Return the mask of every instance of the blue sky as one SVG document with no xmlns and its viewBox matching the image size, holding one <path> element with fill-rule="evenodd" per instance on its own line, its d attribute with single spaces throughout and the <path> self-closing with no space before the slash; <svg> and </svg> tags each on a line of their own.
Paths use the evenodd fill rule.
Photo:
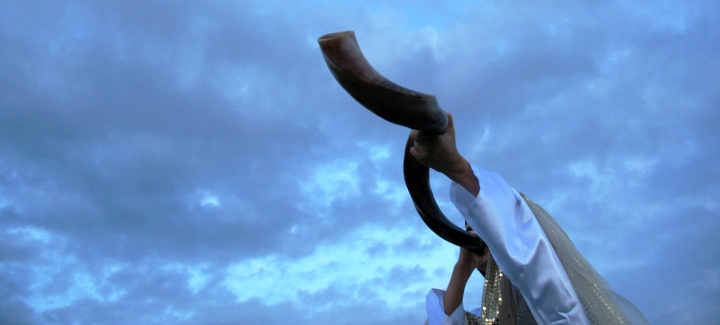
<svg viewBox="0 0 720 325">
<path fill-rule="evenodd" d="M 435 236 L 417 216 L 404 186 L 401 165 L 408 129 L 388 124 L 360 107 L 337 85 L 325 65 L 315 40 L 327 33 L 354 29 L 366 57 L 381 73 L 402 86 L 436 95 L 442 107 L 455 115 L 459 149 L 473 162 L 503 174 L 509 183 L 552 213 L 581 251 L 616 290 L 634 302 L 652 324 L 715 323 L 720 319 L 720 240 L 719 173 L 716 166 L 720 153 L 720 3 L 714 1 L 555 2 L 517 3 L 502 1 L 293 2 L 265 1 L 101 1 L 0 1 L 0 237 L 0 324 L 420 324 L 424 319 L 424 298 L 430 288 L 445 288 L 459 249 Z M 458 225 L 462 221 L 447 199 L 449 182 L 439 174 L 430 175 L 439 205 Z M 469 307 L 480 303 L 482 277 L 473 276 L 465 300 Z"/>
</svg>

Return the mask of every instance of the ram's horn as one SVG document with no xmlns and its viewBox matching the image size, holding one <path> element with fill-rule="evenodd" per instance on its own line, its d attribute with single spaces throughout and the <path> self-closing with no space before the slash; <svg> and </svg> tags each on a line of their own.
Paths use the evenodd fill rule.
<svg viewBox="0 0 720 325">
<path fill-rule="evenodd" d="M 352 97 L 375 114 L 393 123 L 414 129 L 435 134 L 443 134 L 448 123 L 446 114 L 439 106 L 435 97 L 402 87 L 388 80 L 378 73 L 368 62 L 363 55 L 352 30 L 322 36 L 318 40 L 328 67 L 339 83 Z M 429 169 L 412 157 L 409 150 L 413 145 L 413 141 L 409 139 L 405 148 L 404 169 L 405 182 L 416 208 L 422 219 L 430 229 L 442 238 L 454 244 L 480 252 L 484 249 L 485 245 L 477 236 L 469 233 L 449 221 L 438 207 L 429 184 Z"/>
<path fill-rule="evenodd" d="M 318 41 L 327 65 L 341 86 L 356 100 L 365 107 L 377 115 L 393 123 L 426 132 L 437 134 L 442 134 L 447 126 L 447 118 L 443 110 L 439 107 L 435 96 L 425 94 L 402 87 L 390 81 L 377 72 L 368 62 L 363 55 L 356 40 L 354 32 L 346 31 L 322 36 Z"/>
</svg>

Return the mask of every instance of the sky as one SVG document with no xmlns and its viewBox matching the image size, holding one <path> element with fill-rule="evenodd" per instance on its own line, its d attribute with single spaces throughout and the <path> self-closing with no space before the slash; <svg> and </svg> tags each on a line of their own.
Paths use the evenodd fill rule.
<svg viewBox="0 0 720 325">
<path fill-rule="evenodd" d="M 716 199 L 720 189 L 720 15 L 719 1 L 413 1 L 36 1 L 0 0 L 0 324 L 421 324 L 425 318 L 425 296 L 431 288 L 445 289 L 459 249 L 434 235 L 416 214 L 402 179 L 403 149 L 409 130 L 383 121 L 352 100 L 333 79 L 322 58 L 316 39 L 324 34 L 353 29 L 366 58 L 385 77 L 405 87 L 436 95 L 441 106 L 454 115 L 459 150 L 472 162 L 502 174 L 509 183 L 551 213 L 590 262 L 617 292 L 634 302 L 651 324 L 710 323 L 720 322 L 720 207 Z M 440 208 L 458 225 L 463 221 L 448 199 L 449 180 L 433 172 L 430 181 Z M 476 273 L 469 282 L 464 305 L 479 306 L 483 277 Z"/>
</svg>

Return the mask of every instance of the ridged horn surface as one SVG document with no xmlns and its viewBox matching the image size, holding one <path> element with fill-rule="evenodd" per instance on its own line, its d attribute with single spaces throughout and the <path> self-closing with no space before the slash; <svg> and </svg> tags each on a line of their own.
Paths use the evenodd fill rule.
<svg viewBox="0 0 720 325">
<path fill-rule="evenodd" d="M 325 60 L 331 72 L 342 87 L 358 102 L 377 115 L 390 122 L 433 134 L 442 134 L 447 126 L 447 118 L 443 110 L 439 107 L 435 96 L 429 95 L 402 87 L 390 81 L 377 72 L 368 62 L 362 53 L 357 42 L 354 32 L 347 31 L 324 35 L 318 39 Z"/>
<path fill-rule="evenodd" d="M 328 67 L 340 85 L 357 101 L 372 112 L 390 122 L 425 132 L 436 134 L 443 134 L 448 123 L 446 114 L 439 106 L 435 97 L 402 87 L 388 80 L 377 72 L 364 57 L 357 42 L 354 32 L 348 31 L 323 35 L 318 41 Z M 479 237 L 469 233 L 450 222 L 438 207 L 429 184 L 429 169 L 412 157 L 409 150 L 414 144 L 410 138 L 406 144 L 403 168 L 406 185 L 418 213 L 427 226 L 440 237 L 451 243 L 479 252 L 484 250 L 485 245 Z"/>
</svg>

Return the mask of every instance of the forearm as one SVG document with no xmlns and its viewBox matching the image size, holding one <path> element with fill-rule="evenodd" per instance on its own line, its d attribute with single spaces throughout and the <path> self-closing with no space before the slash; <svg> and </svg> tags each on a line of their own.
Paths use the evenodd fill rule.
<svg viewBox="0 0 720 325">
<path fill-rule="evenodd" d="M 444 297 L 443 298 L 443 302 L 445 314 L 449 315 L 461 305 L 463 298 L 466 285 L 474 269 L 471 265 L 466 265 L 462 263 L 457 263 L 455 266 Z"/>
<path fill-rule="evenodd" d="M 459 157 L 456 163 L 454 163 L 453 167 L 444 173 L 447 177 L 464 188 L 475 197 L 479 194 L 480 188 L 479 181 L 472 169 L 470 164 L 464 157 L 460 156 Z"/>
</svg>

